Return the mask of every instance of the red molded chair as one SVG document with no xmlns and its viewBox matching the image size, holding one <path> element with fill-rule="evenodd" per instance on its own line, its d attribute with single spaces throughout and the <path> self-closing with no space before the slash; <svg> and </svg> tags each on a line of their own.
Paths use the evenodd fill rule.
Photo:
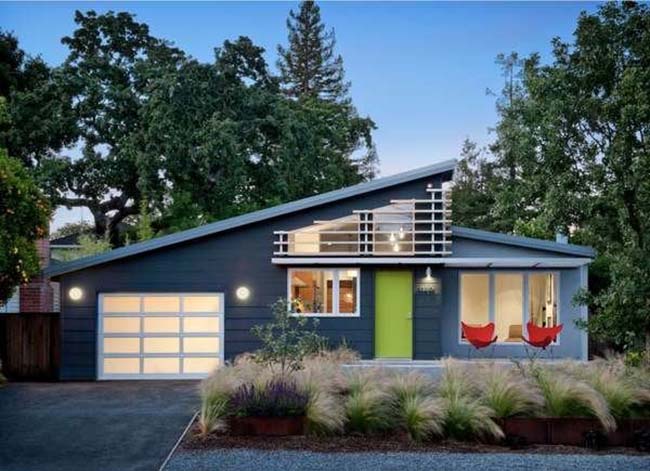
<svg viewBox="0 0 650 471">
<path fill-rule="evenodd" d="M 522 336 L 522 339 L 528 344 L 534 347 L 544 350 L 556 340 L 558 335 L 562 330 L 563 326 L 562 324 L 552 327 L 540 327 L 529 321 L 527 324 L 528 338 Z"/>
<path fill-rule="evenodd" d="M 483 326 L 471 326 L 461 321 L 461 325 L 464 336 L 469 343 L 478 350 L 486 347 L 496 342 L 498 337 L 494 335 L 495 327 L 494 323 L 489 323 Z M 469 356 L 469 350 L 468 352 L 468 358 Z"/>
<path fill-rule="evenodd" d="M 537 348 L 546 349 L 551 343 L 556 341 L 558 335 L 564 329 L 562 324 L 552 327 L 541 327 L 537 326 L 530 321 L 527 323 L 528 339 L 522 336 L 523 340 L 530 345 Z"/>
</svg>

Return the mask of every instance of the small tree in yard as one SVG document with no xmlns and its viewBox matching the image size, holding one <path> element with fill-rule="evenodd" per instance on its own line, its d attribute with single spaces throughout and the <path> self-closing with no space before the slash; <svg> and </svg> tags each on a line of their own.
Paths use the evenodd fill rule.
<svg viewBox="0 0 650 471">
<path fill-rule="evenodd" d="M 39 271 L 39 264 L 35 241 L 45 236 L 47 232 L 47 226 L 50 213 L 48 203 L 20 161 L 9 157 L 4 149 L 0 149 L 0 303 L 4 303 L 12 294 L 16 286 L 27 281 Z"/>
<path fill-rule="evenodd" d="M 318 335 L 315 330 L 318 325 L 318 319 L 313 319 L 311 323 L 308 318 L 301 316 L 293 316 L 292 302 L 280 297 L 272 306 L 273 320 L 266 324 L 254 326 L 250 331 L 262 342 L 262 346 L 256 353 L 256 361 L 267 364 L 272 368 L 278 366 L 283 374 L 290 371 L 300 369 L 301 363 L 305 356 L 316 352 L 327 340 L 323 337 Z"/>
</svg>

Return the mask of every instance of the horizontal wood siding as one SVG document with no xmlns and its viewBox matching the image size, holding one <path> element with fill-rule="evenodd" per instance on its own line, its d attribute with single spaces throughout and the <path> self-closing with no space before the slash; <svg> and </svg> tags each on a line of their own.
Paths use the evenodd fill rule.
<svg viewBox="0 0 650 471">
<path fill-rule="evenodd" d="M 440 325 L 442 314 L 442 296 L 441 292 L 422 292 L 417 289 L 418 284 L 423 282 L 426 275 L 426 267 L 418 267 L 414 272 L 415 291 L 414 298 L 414 359 L 419 360 L 427 360 L 440 358 L 441 352 Z M 442 269 L 433 269 L 432 276 L 439 284 L 441 281 L 441 273 Z"/>
<path fill-rule="evenodd" d="M 250 333 L 250 328 L 256 324 L 267 322 L 271 318 L 270 305 L 279 298 L 287 295 L 287 268 L 273 265 L 273 231 L 294 229 L 312 224 L 314 220 L 334 219 L 351 214 L 352 210 L 373 208 L 388 205 L 392 199 L 427 198 L 426 185 L 430 183 L 437 187 L 451 175 L 447 174 L 419 180 L 269 220 L 200 239 L 72 273 L 61 275 L 62 332 L 62 379 L 94 379 L 96 375 L 96 342 L 97 296 L 103 292 L 223 292 L 225 296 L 225 358 L 230 359 L 241 353 L 256 349 L 260 346 Z M 361 267 L 361 316 L 357 318 L 321 318 L 319 330 L 335 345 L 344 339 L 366 358 L 372 357 L 374 317 L 373 269 Z M 84 293 L 83 300 L 76 302 L 71 301 L 67 294 L 72 286 L 80 287 Z M 251 292 L 249 300 L 241 301 L 236 298 L 235 292 L 238 286 L 247 286 Z M 433 351 L 433 345 L 422 344 Z"/>
</svg>

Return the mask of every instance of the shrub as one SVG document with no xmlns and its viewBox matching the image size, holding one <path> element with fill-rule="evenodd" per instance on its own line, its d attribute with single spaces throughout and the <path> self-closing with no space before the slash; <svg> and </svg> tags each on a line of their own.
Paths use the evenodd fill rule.
<svg viewBox="0 0 650 471">
<path fill-rule="evenodd" d="M 403 401 L 396 405 L 395 415 L 397 422 L 408 434 L 411 439 L 415 441 L 422 441 L 433 436 L 441 435 L 443 430 L 444 416 L 444 406 L 441 400 L 423 396 L 418 394 L 404 396 Z"/>
<path fill-rule="evenodd" d="M 444 419 L 443 423 L 445 434 L 451 438 L 460 440 L 477 439 L 489 440 L 502 439 L 504 435 L 501 429 L 492 419 L 494 412 L 491 408 L 483 405 L 477 400 L 462 394 L 459 394 L 445 398 L 444 403 Z"/>
<path fill-rule="evenodd" d="M 309 433 L 321 435 L 342 432 L 345 422 L 345 415 L 342 398 L 338 394 L 345 389 L 345 379 L 340 364 L 336 363 L 330 356 L 320 354 L 306 358 L 303 362 L 303 368 L 292 374 L 299 389 L 305 392 L 309 398 L 307 409 L 307 429 Z"/>
<path fill-rule="evenodd" d="M 481 403 L 493 410 L 495 417 L 503 418 L 521 415 L 531 415 L 542 408 L 544 401 L 538 390 L 522 375 L 510 368 L 493 364 L 488 367 L 476 371 L 477 382 Z"/>
<path fill-rule="evenodd" d="M 281 378 L 270 381 L 264 387 L 248 384 L 243 384 L 236 390 L 230 400 L 230 405 L 234 415 L 241 417 L 287 417 L 302 416 L 306 414 L 309 397 L 305 392 L 299 390 L 294 382 Z"/>
<path fill-rule="evenodd" d="M 571 377 L 561 372 L 554 372 L 549 369 L 538 369 L 533 373 L 544 399 L 543 413 L 547 416 L 554 417 L 574 417 L 579 416 L 596 417 L 607 431 L 616 429 L 616 423 L 609 410 L 607 403 L 601 394 L 592 387 L 576 378 Z"/>
<path fill-rule="evenodd" d="M 445 361 L 445 368 L 437 391 L 443 400 L 444 414 L 443 426 L 446 435 L 459 440 L 476 439 L 500 439 L 504 436 L 502 430 L 492 419 L 495 413 L 491 408 L 480 403 L 476 396 L 476 387 L 470 377 L 468 368 L 464 367 L 457 361 L 449 359 Z"/>
<path fill-rule="evenodd" d="M 388 397 L 384 391 L 377 389 L 364 388 L 351 391 L 346 399 L 345 408 L 346 417 L 347 421 L 346 426 L 348 431 L 359 433 L 373 433 L 387 430 L 391 425 L 391 415 L 387 403 Z"/>
<path fill-rule="evenodd" d="M 242 371 L 232 366 L 223 366 L 215 371 L 212 375 L 201 382 L 200 387 L 201 407 L 199 417 L 199 428 L 202 434 L 207 434 L 217 430 L 225 429 L 225 418 L 228 414 L 229 410 L 229 402 L 231 397 L 234 393 L 242 384 L 241 373 Z"/>
<path fill-rule="evenodd" d="M 391 400 L 397 405 L 402 405 L 407 399 L 419 396 L 425 397 L 430 396 L 433 392 L 433 385 L 430 379 L 415 371 L 409 371 L 407 374 L 399 373 L 394 374 L 387 379 L 387 391 L 391 397 Z"/>
<path fill-rule="evenodd" d="M 313 319 L 310 327 L 310 320 L 302 316 L 291 316 L 293 304 L 281 297 L 272 305 L 273 321 L 264 324 L 254 326 L 250 331 L 261 341 L 262 347 L 256 352 L 254 359 L 273 368 L 278 366 L 282 375 L 300 368 L 302 361 L 307 355 L 317 353 L 326 341 L 324 337 L 317 335 L 315 331 L 319 320 Z"/>
</svg>

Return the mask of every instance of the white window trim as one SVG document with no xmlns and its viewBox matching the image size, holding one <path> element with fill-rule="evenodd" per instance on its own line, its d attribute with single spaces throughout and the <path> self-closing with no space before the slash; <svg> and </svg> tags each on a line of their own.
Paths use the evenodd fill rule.
<svg viewBox="0 0 650 471">
<path fill-rule="evenodd" d="M 142 291 L 126 292 L 122 291 L 116 292 L 105 291 L 98 294 L 97 313 L 96 360 L 96 380 L 141 380 L 158 379 L 162 380 L 171 379 L 204 379 L 208 374 L 200 373 L 183 373 L 183 358 L 219 358 L 219 365 L 223 365 L 225 360 L 225 297 L 223 292 L 150 292 Z M 179 333 L 143 333 L 143 320 L 147 317 L 175 317 L 184 318 L 186 313 L 190 317 L 217 317 L 219 321 L 219 353 L 183 353 L 183 338 L 196 337 L 207 337 L 206 333 L 183 333 L 183 324 L 181 320 Z M 138 333 L 116 333 L 106 334 L 106 338 L 118 338 L 122 337 L 139 338 L 140 342 L 140 354 L 120 354 L 114 353 L 108 354 L 103 352 L 103 341 L 104 336 L 102 317 L 130 317 L 140 319 L 140 329 Z M 103 358 L 121 358 L 124 357 L 139 358 L 140 364 L 140 371 L 143 371 L 143 364 L 144 358 L 179 358 L 179 373 L 169 374 L 148 374 L 144 373 L 122 374 L 105 374 L 103 370 Z M 202 295 L 219 297 L 219 313 L 193 312 L 185 313 L 183 304 L 185 296 L 200 296 Z M 143 297 L 169 297 L 180 297 L 179 313 L 165 312 L 144 312 Z M 117 297 L 140 297 L 139 312 L 103 312 L 104 296 Z M 143 348 L 144 338 L 155 338 L 179 338 L 179 353 L 144 353 Z"/>
<path fill-rule="evenodd" d="M 458 274 L 458 286 L 457 337 L 459 345 L 469 345 L 468 341 L 462 339 L 461 315 L 462 311 L 462 279 L 464 274 L 481 274 L 488 275 L 488 322 L 492 322 L 496 324 L 495 275 L 502 274 L 515 274 L 522 275 L 522 334 L 527 334 L 525 327 L 530 318 L 529 305 L 529 276 L 532 274 L 552 274 L 554 278 L 557 308 L 557 323 L 561 325 L 561 316 L 560 301 L 561 297 L 560 288 L 560 272 L 551 270 L 538 270 L 534 271 L 526 270 L 461 270 Z M 497 340 L 494 345 L 518 348 L 522 347 L 527 344 L 522 340 L 521 342 L 508 342 Z M 551 346 L 559 346 L 562 334 L 561 332 Z"/>
<path fill-rule="evenodd" d="M 361 303 L 360 293 L 361 279 L 361 269 L 357 267 L 322 267 L 289 268 L 287 271 L 287 298 L 291 303 L 292 297 L 291 282 L 293 273 L 299 271 L 333 271 L 333 277 L 332 304 L 334 309 L 334 313 L 290 313 L 294 317 L 315 317 L 338 318 L 351 318 L 360 317 Z M 358 274 L 357 276 L 356 297 L 356 311 L 352 313 L 339 313 L 339 273 L 347 270 L 356 270 Z"/>
</svg>

